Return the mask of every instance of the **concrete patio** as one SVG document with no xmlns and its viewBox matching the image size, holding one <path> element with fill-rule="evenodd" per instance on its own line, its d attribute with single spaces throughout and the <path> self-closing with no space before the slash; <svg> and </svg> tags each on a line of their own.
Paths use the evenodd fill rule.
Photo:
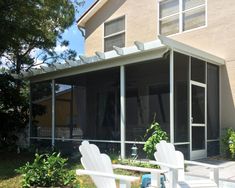
<svg viewBox="0 0 235 188">
<path fill-rule="evenodd" d="M 225 188 L 231 188 L 235 187 L 235 162 L 233 161 L 218 160 L 210 158 L 205 158 L 207 159 L 198 160 L 198 161 L 221 166 L 219 176 L 220 182 L 220 186 L 218 187 Z M 186 173 L 188 178 L 191 178 L 189 179 L 196 177 L 204 178 L 209 177 L 209 169 L 204 167 L 192 165 L 188 165 L 187 167 L 187 171 Z"/>
</svg>

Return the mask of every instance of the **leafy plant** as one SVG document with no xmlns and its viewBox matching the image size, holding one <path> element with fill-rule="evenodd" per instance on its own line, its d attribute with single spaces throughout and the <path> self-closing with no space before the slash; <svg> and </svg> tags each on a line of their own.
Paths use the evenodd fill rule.
<svg viewBox="0 0 235 188">
<path fill-rule="evenodd" d="M 147 138 L 146 142 L 145 142 L 143 150 L 146 152 L 147 156 L 149 159 L 153 159 L 154 153 L 156 150 L 155 148 L 157 143 L 158 143 L 162 140 L 168 140 L 168 137 L 166 132 L 162 130 L 159 124 L 154 120 L 152 124 L 150 125 L 149 129 L 147 129 L 145 134 L 144 137 L 145 138 Z"/>
<path fill-rule="evenodd" d="M 38 186 L 43 187 L 59 187 L 57 186 L 64 187 L 72 187 L 74 183 L 75 185 L 76 176 L 74 172 L 75 171 L 69 171 L 69 170 L 65 168 L 67 164 L 67 159 L 62 158 L 59 153 L 55 153 L 51 154 L 46 154 L 38 155 L 40 154 L 35 154 L 35 158 L 32 164 L 28 162 L 23 166 L 16 170 L 19 173 L 23 175 L 22 186 L 23 188 L 36 187 Z"/>
<path fill-rule="evenodd" d="M 233 128 L 228 128 L 226 131 L 226 133 L 222 139 L 223 152 L 227 154 L 229 154 L 232 159 L 235 159 L 235 130 L 231 129 Z"/>
</svg>

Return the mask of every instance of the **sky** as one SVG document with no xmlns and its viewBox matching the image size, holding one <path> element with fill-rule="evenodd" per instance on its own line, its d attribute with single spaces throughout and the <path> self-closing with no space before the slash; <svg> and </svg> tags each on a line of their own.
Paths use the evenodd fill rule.
<svg viewBox="0 0 235 188">
<path fill-rule="evenodd" d="M 69 44 L 69 48 L 76 51 L 78 56 L 79 55 L 84 54 L 84 38 L 79 30 L 78 30 L 76 22 L 68 29 L 67 29 L 63 35 L 64 39 L 69 41 L 70 45 Z M 81 7 L 80 8 L 79 13 L 76 14 L 76 20 L 77 20 L 82 16 L 85 11 L 89 9 L 89 7 L 96 1 L 94 0 L 85 0 L 85 4 Z M 63 50 L 59 45 L 56 50 L 57 51 L 61 51 Z"/>
<path fill-rule="evenodd" d="M 69 42 L 69 46 L 67 47 L 58 45 L 55 49 L 56 52 L 59 53 L 64 51 L 69 48 L 76 51 L 77 53 L 77 59 L 79 59 L 78 56 L 84 54 L 84 38 L 81 33 L 77 27 L 76 21 L 75 21 L 73 25 L 64 32 L 63 36 L 64 40 L 68 40 Z M 75 20 L 77 20 L 83 15 L 96 0 L 85 0 L 85 1 L 84 5 L 79 8 L 79 12 L 77 14 L 76 12 Z M 2 64 L 0 68 L 3 67 L 8 69 L 7 62 L 6 64 L 7 59 L 5 58 L 1 58 Z M 42 60 L 40 59 L 36 59 L 36 62 L 34 67 L 32 68 L 40 68 Z M 33 57 L 36 57 L 38 54 L 40 50 L 36 49 L 29 54 Z M 78 0 L 73 0 L 76 1 Z"/>
</svg>

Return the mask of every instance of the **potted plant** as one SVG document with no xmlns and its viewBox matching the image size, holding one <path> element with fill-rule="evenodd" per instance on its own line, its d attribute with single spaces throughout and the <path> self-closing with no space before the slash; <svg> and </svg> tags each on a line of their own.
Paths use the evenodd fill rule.
<svg viewBox="0 0 235 188">
<path fill-rule="evenodd" d="M 60 155 L 61 154 L 53 153 L 51 154 L 41 154 L 43 155 L 36 154 L 33 163 L 28 162 L 23 166 L 16 170 L 19 173 L 23 175 L 22 186 L 24 188 L 33 188 L 50 187 L 71 188 L 78 187 L 78 185 L 75 186 L 76 177 L 75 172 L 69 170 L 65 168 L 67 164 L 67 159 L 62 158 Z"/>
</svg>

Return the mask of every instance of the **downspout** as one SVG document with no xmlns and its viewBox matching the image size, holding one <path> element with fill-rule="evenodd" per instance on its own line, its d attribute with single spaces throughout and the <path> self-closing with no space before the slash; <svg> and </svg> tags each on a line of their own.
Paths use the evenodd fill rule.
<svg viewBox="0 0 235 188">
<path fill-rule="evenodd" d="M 86 35 L 85 31 L 85 27 L 77 26 L 79 31 L 80 31 L 83 37 L 85 38 L 85 33 Z"/>
</svg>

